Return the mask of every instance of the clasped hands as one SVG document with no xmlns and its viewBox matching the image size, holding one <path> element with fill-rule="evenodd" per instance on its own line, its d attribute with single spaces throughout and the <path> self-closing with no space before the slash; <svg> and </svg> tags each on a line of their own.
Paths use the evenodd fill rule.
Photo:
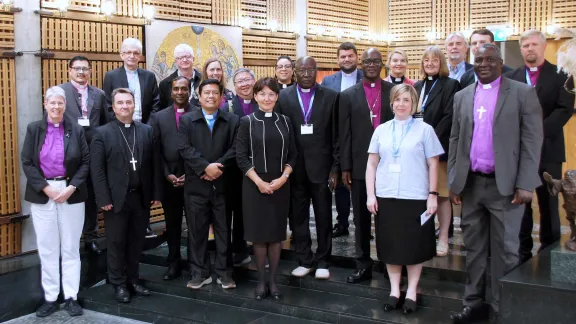
<svg viewBox="0 0 576 324">
<path fill-rule="evenodd" d="M 282 176 L 276 179 L 275 179 L 270 182 L 266 182 L 260 179 L 260 180 L 256 182 L 256 184 L 258 188 L 261 193 L 270 195 L 271 194 L 279 189 L 287 182 L 288 178 Z"/>
<path fill-rule="evenodd" d="M 213 181 L 219 178 L 223 173 L 224 172 L 220 169 L 224 167 L 221 163 L 211 163 L 205 168 L 204 173 L 200 178 L 207 181 Z"/>
<path fill-rule="evenodd" d="M 180 177 L 176 177 L 175 175 L 171 174 L 166 177 L 168 182 L 169 182 L 174 185 L 173 186 L 177 188 L 185 186 L 184 185 L 185 179 L 185 175 L 183 175 Z"/>
<path fill-rule="evenodd" d="M 61 191 L 54 187 L 50 185 L 47 185 L 43 190 L 43 191 L 49 198 L 57 203 L 65 203 L 74 192 L 75 190 L 74 186 L 70 185 L 63 189 Z"/>
</svg>

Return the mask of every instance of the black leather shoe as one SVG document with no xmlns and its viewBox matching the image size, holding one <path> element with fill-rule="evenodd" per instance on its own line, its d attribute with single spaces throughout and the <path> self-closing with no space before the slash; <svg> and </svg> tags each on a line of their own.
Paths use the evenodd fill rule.
<svg viewBox="0 0 576 324">
<path fill-rule="evenodd" d="M 469 306 L 465 306 L 462 310 L 461 312 L 451 315 L 451 320 L 456 324 L 463 324 L 472 323 L 478 320 L 480 316 L 479 315 L 479 310 L 473 308 Z"/>
<path fill-rule="evenodd" d="M 399 308 L 399 298 L 394 296 L 389 296 L 389 297 L 388 301 L 384 304 L 384 311 L 388 312 Z"/>
<path fill-rule="evenodd" d="M 83 315 L 83 310 L 76 300 L 70 298 L 65 301 L 64 311 L 65 310 L 66 310 L 70 316 L 78 316 Z"/>
<path fill-rule="evenodd" d="M 92 241 L 90 242 L 86 242 L 85 245 L 85 250 L 89 252 L 97 255 L 101 255 L 102 253 L 101 249 L 99 247 L 97 242 L 96 241 Z"/>
<path fill-rule="evenodd" d="M 45 301 L 36 312 L 36 316 L 39 317 L 46 317 L 52 314 L 58 310 L 60 305 L 56 302 L 58 301 L 51 302 Z"/>
<path fill-rule="evenodd" d="M 177 266 L 170 266 L 167 271 L 163 274 L 163 280 L 171 280 L 177 278 L 181 276 L 181 269 Z"/>
<path fill-rule="evenodd" d="M 334 238 L 342 236 L 347 236 L 349 235 L 349 231 L 348 228 L 343 228 L 336 224 L 333 229 L 332 237 Z"/>
<path fill-rule="evenodd" d="M 367 280 L 371 280 L 372 278 L 372 270 L 373 269 L 370 268 L 366 269 L 359 269 L 353 274 L 347 277 L 346 281 L 349 283 L 358 283 Z"/>
<path fill-rule="evenodd" d="M 115 286 L 115 298 L 117 302 L 124 303 L 128 303 L 131 301 L 131 297 L 126 285 L 117 285 L 119 286 Z"/>
<path fill-rule="evenodd" d="M 409 298 L 406 298 L 403 305 L 403 314 L 407 315 L 413 313 L 416 309 L 416 301 L 413 300 Z"/>
<path fill-rule="evenodd" d="M 134 294 L 140 296 L 150 296 L 150 293 L 148 289 L 139 284 L 132 284 L 128 286 L 129 291 Z"/>
</svg>

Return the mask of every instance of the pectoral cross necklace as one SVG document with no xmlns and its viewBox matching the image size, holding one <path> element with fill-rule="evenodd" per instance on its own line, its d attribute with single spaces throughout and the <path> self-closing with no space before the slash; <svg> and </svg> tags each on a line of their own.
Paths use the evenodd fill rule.
<svg viewBox="0 0 576 324">
<path fill-rule="evenodd" d="M 134 155 L 135 146 L 136 138 L 135 131 L 135 127 L 133 127 L 134 129 L 134 136 L 132 148 L 130 148 L 130 146 L 124 134 L 123 133 L 121 128 L 119 127 L 121 133 L 126 143 L 131 154 L 131 160 L 128 162 L 131 163 L 134 171 L 136 171 L 136 166 L 137 160 L 135 160 Z"/>
</svg>

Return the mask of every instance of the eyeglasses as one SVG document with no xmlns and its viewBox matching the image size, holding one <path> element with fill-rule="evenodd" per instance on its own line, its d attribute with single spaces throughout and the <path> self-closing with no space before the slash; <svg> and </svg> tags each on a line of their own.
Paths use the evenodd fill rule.
<svg viewBox="0 0 576 324">
<path fill-rule="evenodd" d="M 71 67 L 71 69 L 72 69 L 76 72 L 87 72 L 91 70 L 91 68 L 87 67 L 80 67 L 74 66 L 76 67 Z"/>
<path fill-rule="evenodd" d="M 126 52 L 122 52 L 122 54 L 129 56 L 138 56 L 142 54 L 138 51 L 128 51 Z"/>
<path fill-rule="evenodd" d="M 248 84 L 254 81 L 254 80 L 250 78 L 245 78 L 247 79 L 238 80 L 233 83 L 240 86 L 243 85 Z"/>
<path fill-rule="evenodd" d="M 185 56 L 181 56 L 174 58 L 177 60 L 187 60 L 189 61 L 193 59 L 193 56 L 189 55 L 183 55 Z"/>
<path fill-rule="evenodd" d="M 382 59 L 364 59 L 366 60 L 362 60 L 362 65 L 369 66 L 373 65 L 378 66 L 384 64 Z"/>
<path fill-rule="evenodd" d="M 317 70 L 318 69 L 298 69 L 297 68 L 296 73 L 300 75 L 305 75 L 310 74 L 310 75 L 314 74 Z"/>
<path fill-rule="evenodd" d="M 282 70 L 283 68 L 289 70 L 287 69 L 292 69 L 292 65 L 291 64 L 287 64 L 285 65 L 277 65 L 276 68 L 278 70 Z"/>
</svg>

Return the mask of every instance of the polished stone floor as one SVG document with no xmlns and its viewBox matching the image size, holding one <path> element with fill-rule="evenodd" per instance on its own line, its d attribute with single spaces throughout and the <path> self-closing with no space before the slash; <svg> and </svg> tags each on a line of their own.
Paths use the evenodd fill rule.
<svg viewBox="0 0 576 324">
<path fill-rule="evenodd" d="M 88 310 L 84 310 L 84 315 L 76 317 L 70 317 L 64 310 L 60 310 L 50 316 L 45 318 L 40 318 L 32 314 L 24 316 L 5 322 L 5 324 L 43 324 L 47 323 L 54 324 L 129 324 L 136 324 L 147 323 L 134 320 L 101 313 Z"/>
</svg>

